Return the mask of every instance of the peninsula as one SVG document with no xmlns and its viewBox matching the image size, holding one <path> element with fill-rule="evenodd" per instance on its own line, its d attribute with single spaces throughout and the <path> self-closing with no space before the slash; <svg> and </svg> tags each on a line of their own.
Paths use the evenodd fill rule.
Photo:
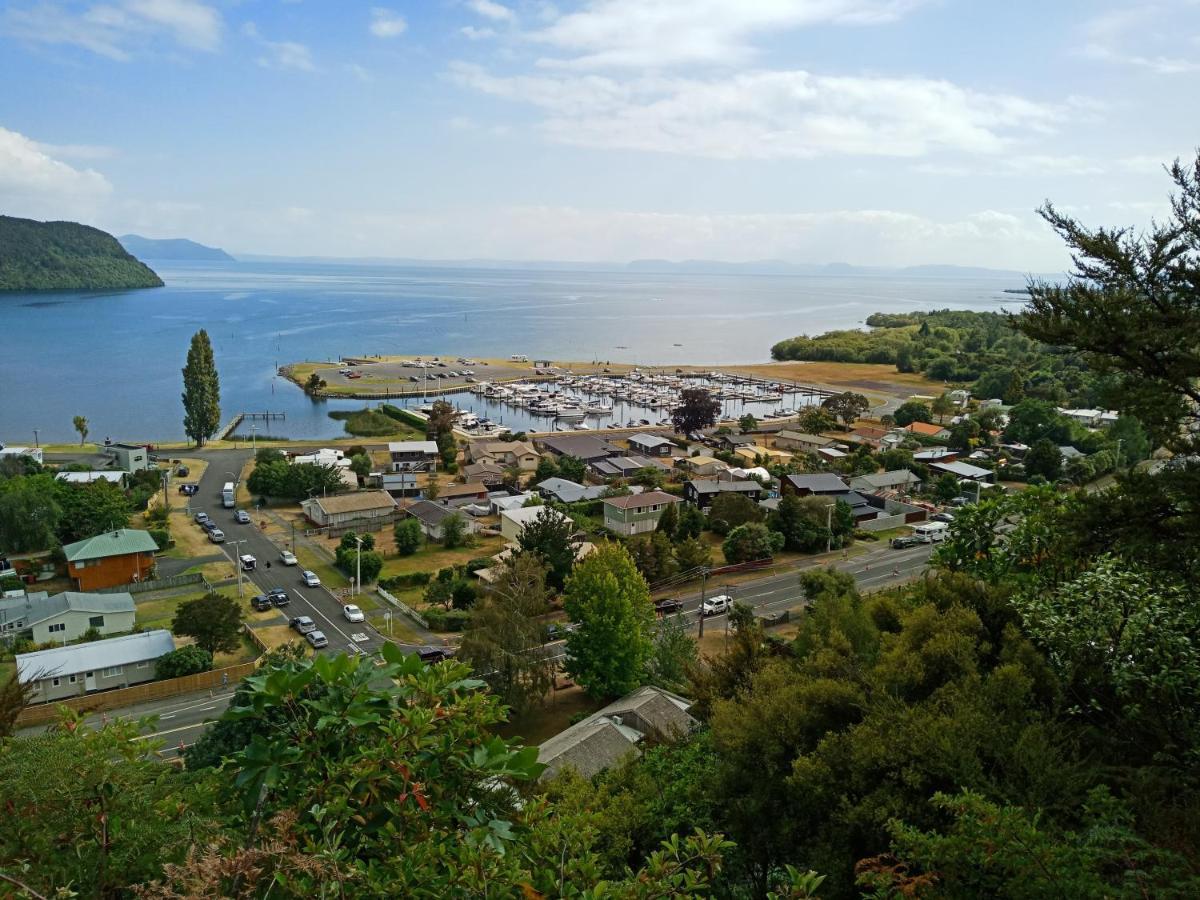
<svg viewBox="0 0 1200 900">
<path fill-rule="evenodd" d="M 134 234 L 119 236 L 119 241 L 126 251 L 141 259 L 183 261 L 235 261 L 233 257 L 220 248 L 207 246 L 185 238 L 154 239 Z"/>
<path fill-rule="evenodd" d="M 72 222 L 43 222 L 0 215 L 0 291 L 103 290 L 161 287 L 163 283 L 156 273 L 125 250 L 115 237 L 99 229 Z"/>
</svg>

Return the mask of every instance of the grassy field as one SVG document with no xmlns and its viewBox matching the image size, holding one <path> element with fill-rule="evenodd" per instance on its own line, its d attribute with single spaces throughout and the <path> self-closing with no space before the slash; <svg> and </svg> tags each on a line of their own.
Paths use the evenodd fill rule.
<svg viewBox="0 0 1200 900">
<path fill-rule="evenodd" d="M 295 567 L 296 570 L 307 569 L 314 572 L 321 580 L 322 584 L 333 590 L 344 588 L 350 586 L 350 580 L 338 569 L 331 563 L 326 561 L 311 548 L 298 544 L 296 554 L 299 561 L 299 566 Z"/>
<path fill-rule="evenodd" d="M 170 593 L 153 592 L 149 595 L 135 595 L 135 620 L 137 624 L 146 629 L 164 628 L 169 629 L 176 610 L 181 604 L 204 596 L 205 591 L 191 591 L 193 592 Z"/>
<path fill-rule="evenodd" d="M 436 572 L 441 568 L 464 564 L 475 558 L 493 556 L 503 548 L 505 541 L 501 536 L 476 537 L 476 547 L 447 550 L 436 544 L 427 544 L 415 554 L 407 557 L 389 557 L 385 561 L 382 577 L 421 572 Z"/>
</svg>

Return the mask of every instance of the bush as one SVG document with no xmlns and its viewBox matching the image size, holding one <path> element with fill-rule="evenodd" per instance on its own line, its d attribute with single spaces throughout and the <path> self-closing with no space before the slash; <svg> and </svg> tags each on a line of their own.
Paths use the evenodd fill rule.
<svg viewBox="0 0 1200 900">
<path fill-rule="evenodd" d="M 478 570 L 492 567 L 495 563 L 493 559 L 485 557 L 471 559 L 467 562 L 464 568 L 465 573 L 472 574 Z"/>
<path fill-rule="evenodd" d="M 162 529 L 152 529 L 148 532 L 155 542 L 159 550 L 164 550 L 169 547 L 171 540 L 169 531 Z"/>
<path fill-rule="evenodd" d="M 391 418 L 424 432 L 427 424 L 425 420 L 419 416 L 411 412 L 390 404 L 382 404 L 378 409 L 378 411 Z"/>
<path fill-rule="evenodd" d="M 437 608 L 432 608 L 424 611 L 423 615 L 428 623 L 430 630 L 441 632 L 456 632 L 464 630 L 470 619 L 470 614 L 467 610 L 457 609 L 446 610 Z"/>
<path fill-rule="evenodd" d="M 426 586 L 433 577 L 431 572 L 416 572 L 382 578 L 377 581 L 378 586 L 386 590 L 403 589 Z"/>
<path fill-rule="evenodd" d="M 417 552 L 421 547 L 424 541 L 424 537 L 419 520 L 408 518 L 396 524 L 394 528 L 394 536 L 397 553 L 402 556 L 410 556 Z"/>
<path fill-rule="evenodd" d="M 187 645 L 178 649 L 165 654 L 157 660 L 155 668 L 155 676 L 158 680 L 173 678 L 210 671 L 213 665 L 213 659 L 212 654 L 195 645 Z"/>
<path fill-rule="evenodd" d="M 371 582 L 377 578 L 383 567 L 383 558 L 378 552 L 371 550 L 362 550 L 360 559 L 356 549 L 338 548 L 335 555 L 337 567 L 349 577 L 353 578 L 357 573 L 361 573 L 361 577 L 364 583 Z"/>
</svg>

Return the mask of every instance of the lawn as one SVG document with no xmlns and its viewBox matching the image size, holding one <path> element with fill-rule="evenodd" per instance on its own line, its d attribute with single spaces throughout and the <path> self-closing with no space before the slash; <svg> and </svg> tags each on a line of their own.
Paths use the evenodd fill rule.
<svg viewBox="0 0 1200 900">
<path fill-rule="evenodd" d="M 299 563 L 298 568 L 313 571 L 320 579 L 323 585 L 333 590 L 344 588 L 350 586 L 350 580 L 334 565 L 309 547 L 299 544 L 298 543 L 296 553 Z"/>
<path fill-rule="evenodd" d="M 182 603 L 205 596 L 205 591 L 192 591 L 173 594 L 153 592 L 149 595 L 135 595 L 135 622 L 145 629 L 170 628 L 176 610 Z"/>
<path fill-rule="evenodd" d="M 604 704 L 588 697 L 579 686 L 573 686 L 550 692 L 544 705 L 531 710 L 523 716 L 513 718 L 497 727 L 496 731 L 500 736 L 510 739 L 518 736 L 527 747 L 539 745 L 569 727 L 573 718 L 580 714 L 589 714 L 601 708 Z"/>
<path fill-rule="evenodd" d="M 505 539 L 497 535 L 485 537 L 476 536 L 476 546 L 447 550 L 437 543 L 429 543 L 416 553 L 407 557 L 389 557 L 385 561 L 382 577 L 423 572 L 434 573 L 443 568 L 456 565 L 463 565 L 476 558 L 491 557 L 504 548 Z"/>
</svg>

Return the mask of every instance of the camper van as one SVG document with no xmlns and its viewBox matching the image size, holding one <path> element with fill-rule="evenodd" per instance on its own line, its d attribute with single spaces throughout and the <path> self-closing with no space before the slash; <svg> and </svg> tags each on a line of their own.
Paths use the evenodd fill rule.
<svg viewBox="0 0 1200 900">
<path fill-rule="evenodd" d="M 245 554 L 239 557 L 241 568 L 245 571 L 254 571 L 256 568 L 256 559 L 253 555 Z"/>
<path fill-rule="evenodd" d="M 234 482 L 228 482 L 223 485 L 222 494 L 223 506 L 226 508 L 234 508 L 236 504 L 236 491 Z"/>
<path fill-rule="evenodd" d="M 525 354 L 514 354 L 510 356 L 510 361 L 515 362 L 529 362 L 529 357 Z"/>
<path fill-rule="evenodd" d="M 913 535 L 919 539 L 922 543 L 931 543 L 940 542 L 946 539 L 949 534 L 949 525 L 944 522 L 928 522 L 916 526 L 913 530 Z"/>
</svg>

